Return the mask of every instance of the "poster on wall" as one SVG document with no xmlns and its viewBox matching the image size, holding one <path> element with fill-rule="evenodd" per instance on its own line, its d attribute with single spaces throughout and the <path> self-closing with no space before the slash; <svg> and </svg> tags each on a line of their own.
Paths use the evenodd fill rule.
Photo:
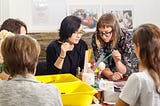
<svg viewBox="0 0 160 106">
<path fill-rule="evenodd" d="M 100 10 L 99 5 L 81 5 L 83 4 L 79 5 L 77 4 L 75 5 L 71 4 L 73 5 L 68 5 L 67 14 L 68 15 L 74 15 L 78 17 L 82 20 L 82 23 L 84 31 L 88 32 L 92 32 L 95 31 L 97 23 L 98 17 L 99 19 L 100 12 L 99 12 Z"/>
<path fill-rule="evenodd" d="M 32 8 L 32 14 L 33 18 L 32 16 L 33 24 L 34 25 L 48 25 L 49 21 L 49 13 L 48 15 L 49 11 L 49 7 L 48 0 L 41 0 L 43 1 L 39 0 L 32 0 L 32 5 L 33 3 Z"/>
<path fill-rule="evenodd" d="M 32 22 L 31 24 L 34 30 L 35 29 L 40 31 L 38 32 L 58 32 L 60 25 L 60 24 L 62 20 L 66 15 L 66 7 L 65 0 L 59 0 L 55 2 L 54 0 L 32 0 L 32 17 L 31 22 Z M 60 9 L 57 8 L 61 7 L 60 8 Z"/>
<path fill-rule="evenodd" d="M 121 6 L 117 5 L 119 6 L 115 5 L 102 5 L 102 14 L 109 12 L 113 13 L 116 17 L 118 21 L 121 28 L 124 28 L 130 31 L 133 31 L 133 6 L 127 6 L 123 5 L 125 6 Z"/>
</svg>

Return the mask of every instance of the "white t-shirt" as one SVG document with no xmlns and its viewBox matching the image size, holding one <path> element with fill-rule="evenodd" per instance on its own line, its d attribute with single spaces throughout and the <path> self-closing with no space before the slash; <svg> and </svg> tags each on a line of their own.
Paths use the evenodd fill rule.
<svg viewBox="0 0 160 106">
<path fill-rule="evenodd" d="M 119 97 L 124 101 L 132 106 L 160 106 L 160 96 L 156 91 L 155 86 L 153 80 L 149 74 L 145 69 L 144 71 L 136 73 L 133 73 L 129 78 L 123 89 L 123 90 L 120 95 Z"/>
</svg>

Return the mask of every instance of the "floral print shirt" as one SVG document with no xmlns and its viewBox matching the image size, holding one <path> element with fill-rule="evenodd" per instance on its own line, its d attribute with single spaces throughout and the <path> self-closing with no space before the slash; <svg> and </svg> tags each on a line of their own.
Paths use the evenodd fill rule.
<svg viewBox="0 0 160 106">
<path fill-rule="evenodd" d="M 121 29 L 122 31 L 120 38 L 117 43 L 114 49 L 119 51 L 121 55 L 121 60 L 124 65 L 126 65 L 127 72 L 126 73 L 124 76 L 128 77 L 131 73 L 139 71 L 138 70 L 138 60 L 135 54 L 134 47 L 134 45 L 132 41 L 132 37 L 131 33 Z M 105 43 L 101 48 L 98 48 L 97 44 L 96 43 L 96 36 L 98 35 L 94 34 L 93 33 L 92 40 L 92 46 L 95 59 L 96 62 L 101 55 L 105 55 L 105 57 L 109 55 L 112 51 L 112 49 L 110 47 L 112 42 Z M 111 55 L 108 59 L 104 60 L 104 62 L 106 65 L 106 67 L 110 68 L 110 69 L 113 73 L 116 72 L 116 67 L 113 59 Z"/>
</svg>

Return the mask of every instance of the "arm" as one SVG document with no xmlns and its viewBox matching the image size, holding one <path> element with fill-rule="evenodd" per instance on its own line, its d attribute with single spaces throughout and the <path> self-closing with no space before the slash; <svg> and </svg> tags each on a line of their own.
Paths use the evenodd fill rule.
<svg viewBox="0 0 160 106">
<path fill-rule="evenodd" d="M 72 51 L 74 47 L 73 43 L 72 45 L 66 42 L 62 44 L 61 47 L 61 52 L 59 56 L 55 62 L 54 65 L 56 67 L 59 69 L 63 69 L 62 68 L 64 61 L 67 51 Z"/>
<path fill-rule="evenodd" d="M 102 73 L 107 79 L 112 81 L 116 81 L 124 77 L 122 75 L 120 72 L 114 72 L 114 73 L 109 69 L 111 68 L 105 68 L 102 72 Z"/>
<path fill-rule="evenodd" d="M 0 79 L 4 80 L 8 80 L 9 76 L 9 75 L 2 71 L 0 74 Z"/>
<path fill-rule="evenodd" d="M 110 80 L 111 80 L 115 81 L 120 79 L 124 77 L 122 75 L 126 73 L 126 67 L 121 61 L 121 55 L 118 50 L 114 50 L 112 56 L 114 60 L 116 69 L 116 72 L 113 73 L 109 68 L 107 68 L 103 71 L 103 75 L 109 79 Z"/>
<path fill-rule="evenodd" d="M 122 54 L 121 52 L 122 58 L 122 63 L 126 65 L 126 73 L 122 76 L 127 76 L 127 77 L 134 72 L 138 72 L 138 60 L 135 54 L 133 41 L 132 40 L 132 36 L 129 32 L 125 31 L 123 31 L 122 39 L 124 39 L 124 42 L 120 44 L 123 44 L 121 45 L 123 49 L 122 50 Z"/>
<path fill-rule="evenodd" d="M 141 99 L 140 101 L 138 100 L 143 97 L 140 96 L 143 95 L 144 92 L 146 93 L 147 92 L 143 91 L 144 90 L 143 81 L 141 81 L 146 79 L 142 78 L 142 74 L 133 73 L 128 79 L 124 87 L 123 88 L 122 92 L 120 93 L 119 98 L 117 101 L 116 106 L 129 106 L 127 105 L 131 106 L 129 105 L 133 106 L 137 106 L 135 105 L 139 102 L 141 101 L 142 103 Z"/>
<path fill-rule="evenodd" d="M 129 104 L 128 104 L 119 98 L 115 105 L 116 106 L 129 106 Z"/>
<path fill-rule="evenodd" d="M 102 69 L 102 75 L 103 75 L 110 80 L 117 80 L 122 78 L 122 74 L 119 72 L 117 72 L 113 73 L 111 69 L 109 67 L 109 61 L 107 61 L 111 59 L 107 59 L 105 62 L 106 67 L 103 71 Z M 95 59 L 97 61 L 100 56 L 101 55 L 106 53 L 102 53 L 104 52 L 103 48 L 98 48 L 97 44 L 96 43 L 96 39 L 95 41 L 96 37 L 97 36 L 93 35 L 92 40 L 92 46 Z M 118 63 L 117 65 L 119 66 L 121 64 Z M 118 58 L 119 60 L 119 55 Z"/>
<path fill-rule="evenodd" d="M 116 68 L 116 71 L 122 73 L 120 74 L 125 74 L 126 72 L 126 66 L 122 63 L 121 59 L 121 55 L 119 51 L 118 50 L 114 50 L 112 56 L 114 60 Z"/>
<path fill-rule="evenodd" d="M 110 80 L 112 80 L 112 78 L 113 72 L 109 69 L 111 68 L 105 68 L 102 72 L 103 75 Z"/>
<path fill-rule="evenodd" d="M 46 50 L 46 55 L 47 69 L 48 73 L 52 74 L 56 74 L 60 73 L 61 69 L 60 69 L 55 66 L 54 65 L 57 60 L 58 60 L 61 50 L 61 44 L 56 41 L 52 41 L 48 46 Z M 59 59 L 59 61 L 63 61 L 65 60 Z"/>
</svg>

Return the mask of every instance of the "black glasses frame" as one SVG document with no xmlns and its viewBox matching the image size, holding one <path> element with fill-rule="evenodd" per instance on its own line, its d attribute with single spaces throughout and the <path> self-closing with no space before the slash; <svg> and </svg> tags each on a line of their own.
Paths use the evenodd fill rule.
<svg viewBox="0 0 160 106">
<path fill-rule="evenodd" d="M 109 32 L 101 32 L 97 31 L 97 34 L 101 36 L 105 35 L 105 36 L 109 37 L 112 33 L 113 31 L 112 30 Z"/>
</svg>

